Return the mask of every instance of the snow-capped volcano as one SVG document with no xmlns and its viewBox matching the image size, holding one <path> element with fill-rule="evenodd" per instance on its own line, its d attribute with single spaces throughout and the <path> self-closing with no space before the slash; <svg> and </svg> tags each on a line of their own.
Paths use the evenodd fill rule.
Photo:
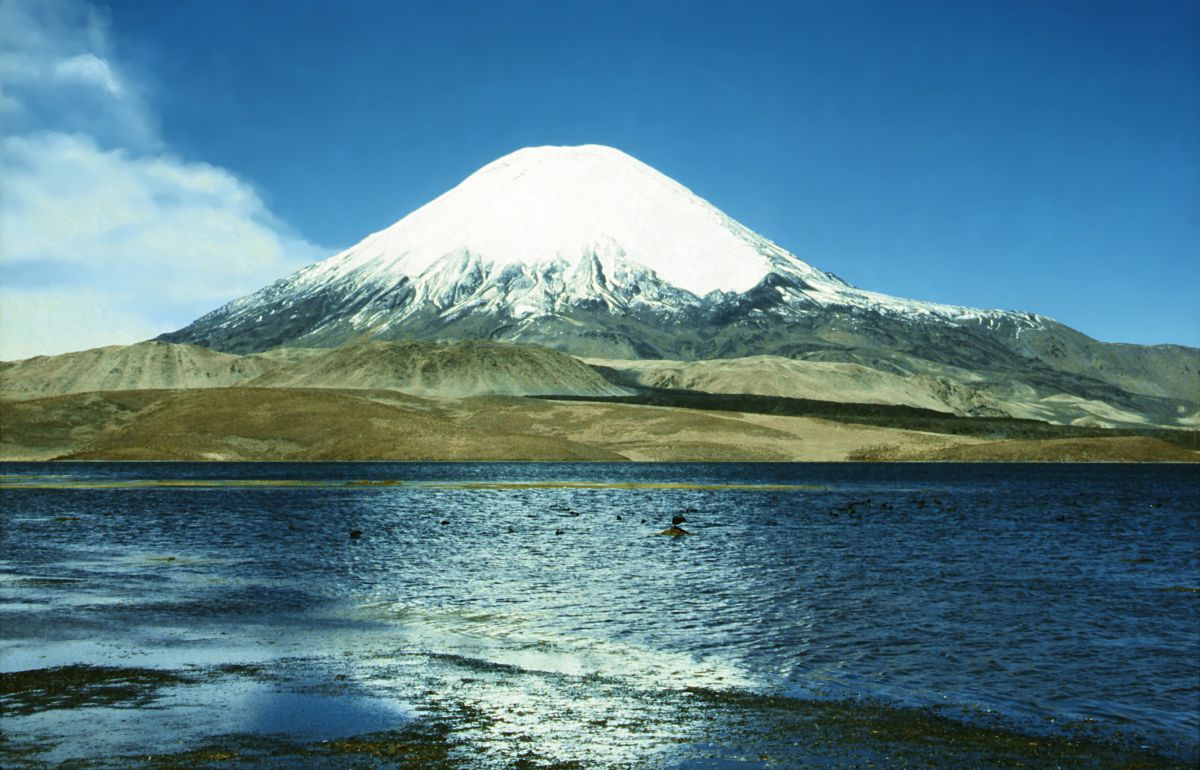
<svg viewBox="0 0 1200 770">
<path fill-rule="evenodd" d="M 974 383 L 1015 377 L 1038 394 L 1066 392 L 1119 404 L 1131 391 L 1155 397 L 1187 394 L 1196 352 L 1100 344 L 1047 318 L 1030 313 L 976 309 L 902 299 L 858 289 L 802 260 L 745 227 L 653 168 L 613 148 L 590 146 L 525 148 L 492 162 L 440 197 L 346 250 L 209 313 L 179 331 L 159 337 L 239 354 L 282 346 L 329 347 L 368 338 L 434 340 L 483 339 L 536 343 L 582 356 L 692 360 L 767 355 L 860 363 L 900 374 L 946 374 Z"/>
<path fill-rule="evenodd" d="M 737 222 L 678 183 L 619 150 L 596 145 L 524 148 L 490 163 L 438 198 L 348 249 L 220 309 L 166 339 L 189 341 L 241 353 L 282 344 L 330 345 L 361 336 L 438 338 L 472 336 L 538 341 L 576 352 L 594 353 L 612 349 L 643 356 L 660 354 L 660 344 L 635 334 L 627 340 L 612 339 L 612 328 L 597 336 L 597 312 L 658 326 L 687 322 L 681 329 L 696 331 L 696 322 L 723 324 L 753 310 L 783 317 L 810 315 L 817 306 L 869 309 L 897 316 L 931 316 L 955 320 L 1005 317 L 1021 325 L 1039 325 L 1037 317 L 910 301 L 862 291 L 812 266 Z"/>
<path fill-rule="evenodd" d="M 315 267 L 305 278 L 310 281 L 334 280 L 356 273 L 367 279 L 390 275 L 423 276 L 449 256 L 471 254 L 497 271 L 509 266 L 562 262 L 567 274 L 579 272 L 582 264 L 597 258 L 606 276 L 615 276 L 622 261 L 653 271 L 663 282 L 700 296 L 716 290 L 743 292 L 755 286 L 771 269 L 771 258 L 789 257 L 783 250 L 738 224 L 676 182 L 617 149 L 594 145 L 574 147 L 539 147 L 522 149 L 484 166 L 454 188 L 390 226 Z"/>
<path fill-rule="evenodd" d="M 403 310 L 365 308 L 353 318 L 357 327 L 384 332 L 410 317 L 434 309 L 448 321 L 485 310 L 521 321 L 560 313 L 573 307 L 597 302 L 616 311 L 648 307 L 670 316 L 714 293 L 737 294 L 749 291 L 774 272 L 796 278 L 813 294 L 854 294 L 854 289 L 833 276 L 817 270 L 732 219 L 673 180 L 617 149 L 596 145 L 573 147 L 539 147 L 522 149 L 485 166 L 451 190 L 388 227 L 340 253 L 295 275 L 295 291 L 339 283 L 413 292 Z"/>
</svg>

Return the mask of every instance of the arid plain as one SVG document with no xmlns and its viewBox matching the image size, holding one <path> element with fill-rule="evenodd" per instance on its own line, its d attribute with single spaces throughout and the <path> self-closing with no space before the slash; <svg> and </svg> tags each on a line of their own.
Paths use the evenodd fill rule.
<svg viewBox="0 0 1200 770">
<path fill-rule="evenodd" d="M 187 345 L 151 342 L 5 364 L 0 374 L 4 397 L 0 404 L 0 459 L 17 460 L 335 461 L 340 460 L 799 461 L 1197 461 L 1200 456 L 1188 446 L 1191 432 L 1142 426 L 1107 429 L 1004 417 L 973 417 L 951 412 L 921 382 L 853 366 L 751 359 L 691 364 L 687 380 L 667 362 L 651 364 L 580 359 L 537 346 L 471 342 L 453 344 L 364 342 L 326 350 L 284 349 L 240 357 Z"/>
</svg>

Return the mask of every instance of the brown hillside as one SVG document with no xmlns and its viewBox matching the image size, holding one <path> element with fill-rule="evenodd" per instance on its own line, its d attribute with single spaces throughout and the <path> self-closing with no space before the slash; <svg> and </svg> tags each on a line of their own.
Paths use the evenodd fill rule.
<svg viewBox="0 0 1200 770">
<path fill-rule="evenodd" d="M 1095 462 L 1200 462 L 1200 453 L 1187 450 L 1155 438 L 1131 437 L 1051 439 L 1033 441 L 1017 440 L 997 441 L 967 446 L 961 445 L 918 454 L 913 459 L 975 462 L 980 461 Z"/>
<path fill-rule="evenodd" d="M 86 447 L 67 454 L 66 459 L 283 460 L 407 460 L 430 459 L 459 460 L 600 460 L 621 458 L 605 451 L 554 438 L 488 433 L 417 410 L 393 394 L 383 394 L 386 403 L 352 391 L 341 392 L 306 389 L 232 388 L 160 393 L 161 399 L 135 419 L 97 438 Z"/>
<path fill-rule="evenodd" d="M 845 425 L 817 419 L 613 404 L 550 401 L 510 397 L 426 399 L 388 391 L 241 388 L 93 393 L 0 403 L 0 459 L 289 460 L 647 460 L 745 461 L 844 460 L 863 447 L 886 443 L 913 452 L 977 440 L 869 426 Z"/>
<path fill-rule="evenodd" d="M 610 403 L 567 402 L 515 397 L 423 398 L 385 390 L 239 387 L 218 389 L 114 391 L 0 402 L 0 459 L 219 460 L 593 460 L 682 461 L 1001 460 L 1064 461 L 1196 461 L 1200 455 L 1155 439 L 1133 437 L 1028 441 L 996 441 L 802 417 Z"/>
<path fill-rule="evenodd" d="M 626 394 L 583 362 L 559 351 L 535 346 L 472 341 L 454 343 L 365 341 L 327 349 L 282 348 L 246 356 L 226 354 L 187 344 L 171 344 L 151 341 L 127 346 L 114 346 L 54 356 L 41 356 L 14 362 L 0 362 L 0 391 L 8 398 L 27 398 L 99 391 L 249 387 L 384 389 L 414 394 L 454 398 L 475 395 L 533 395 L 546 394 L 603 396 Z"/>
</svg>

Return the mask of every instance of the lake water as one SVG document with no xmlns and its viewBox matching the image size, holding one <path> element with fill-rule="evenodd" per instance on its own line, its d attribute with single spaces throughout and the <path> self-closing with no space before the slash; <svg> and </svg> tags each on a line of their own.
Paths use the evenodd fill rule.
<svg viewBox="0 0 1200 770">
<path fill-rule="evenodd" d="M 0 671 L 62 670 L 61 676 L 134 676 L 134 669 L 175 672 L 179 679 L 143 683 L 135 694 L 103 682 L 85 699 L 53 701 L 47 688 L 0 693 L 9 767 L 97 756 L 134 766 L 142 755 L 181 753 L 236 735 L 240 752 L 260 736 L 350 748 L 349 736 L 431 728 L 449 766 L 718 767 L 837 766 L 847 758 L 885 763 L 888 756 L 920 756 L 922 739 L 871 742 L 921 715 L 1033 741 L 1085 739 L 1194 764 L 1200 756 L 1200 477 L 1195 466 L 893 464 L 9 464 L 0 465 Z M 254 745 L 262 764 L 336 766 L 336 760 Z M 659 536 L 679 512 L 690 536 Z M 817 741 L 823 723 L 837 734 Z"/>
</svg>

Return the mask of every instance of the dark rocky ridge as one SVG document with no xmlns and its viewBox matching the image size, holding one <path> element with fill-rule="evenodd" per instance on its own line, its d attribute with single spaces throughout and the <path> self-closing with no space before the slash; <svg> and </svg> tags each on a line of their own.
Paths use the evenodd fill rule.
<svg viewBox="0 0 1200 770">
<path fill-rule="evenodd" d="M 419 300 L 412 281 L 404 276 L 389 285 L 337 283 L 312 287 L 287 279 L 208 314 L 183 329 L 158 337 L 163 341 L 186 342 L 221 351 L 244 354 L 279 347 L 332 347 L 363 338 L 433 340 L 481 339 L 542 345 L 584 357 L 700 360 L 762 355 L 835 362 L 851 362 L 903 375 L 936 375 L 974 390 L 1023 384 L 1043 396 L 1062 394 L 1102 402 L 1167 426 L 1200 412 L 1200 350 L 1173 345 L 1145 346 L 1099 342 L 1047 318 L 1021 313 L 989 313 L 967 319 L 904 315 L 882 308 L 800 302 L 787 289 L 803 291 L 793 278 L 774 273 L 743 294 L 718 292 L 699 298 L 642 275 L 629 292 L 606 298 L 555 302 L 554 312 L 522 317 L 504 309 L 470 308 L 472 292 L 494 292 L 529 284 L 534 278 L 510 267 L 500 285 L 469 270 L 447 300 L 451 305 Z M 648 283 L 665 302 L 638 302 Z M 355 317 L 372 317 L 366 329 Z"/>
</svg>

